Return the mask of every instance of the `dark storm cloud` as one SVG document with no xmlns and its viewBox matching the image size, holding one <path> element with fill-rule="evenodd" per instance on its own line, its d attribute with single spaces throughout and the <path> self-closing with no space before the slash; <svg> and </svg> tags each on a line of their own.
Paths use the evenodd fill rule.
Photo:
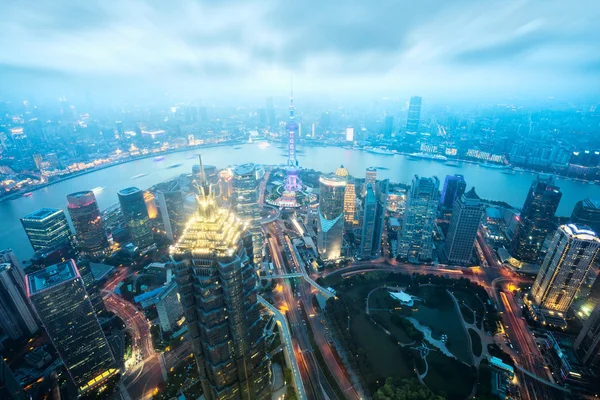
<svg viewBox="0 0 600 400">
<path fill-rule="evenodd" d="M 39 2 L 0 2 L 0 13 L 3 17 L 3 33 L 0 37 L 0 49 L 3 63 L 11 69 L 0 76 L 0 86 L 14 76 L 36 75 L 48 80 L 71 77 L 84 82 L 113 80 L 192 89 L 195 84 L 270 89 L 288 85 L 290 75 L 296 76 L 307 90 L 343 88 L 347 90 L 393 90 L 399 88 L 481 89 L 482 82 L 521 88 L 552 84 L 560 76 L 561 84 L 576 84 L 591 88 L 599 81 L 600 30 L 595 26 L 600 17 L 600 2 L 595 0 L 499 1 L 442 0 L 316 1 L 295 2 L 271 0 L 229 1 L 220 2 L 187 0 L 164 2 L 149 0 L 107 0 L 101 1 L 43 0 Z"/>
</svg>

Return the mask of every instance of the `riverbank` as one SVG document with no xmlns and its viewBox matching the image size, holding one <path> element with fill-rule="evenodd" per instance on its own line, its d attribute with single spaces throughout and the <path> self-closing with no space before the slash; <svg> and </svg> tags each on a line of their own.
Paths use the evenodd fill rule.
<svg viewBox="0 0 600 400">
<path fill-rule="evenodd" d="M 245 144 L 244 142 L 234 141 L 230 141 L 216 144 L 204 145 L 200 145 L 174 149 L 132 157 L 116 162 L 104 164 L 99 166 L 87 169 L 87 170 L 69 174 L 53 181 L 31 187 L 24 188 L 0 198 L 0 203 L 6 201 L 15 200 L 21 198 L 27 193 L 32 193 L 38 190 L 72 179 L 109 168 L 140 160 L 182 152 L 198 149 L 206 149 L 227 146 Z"/>
</svg>

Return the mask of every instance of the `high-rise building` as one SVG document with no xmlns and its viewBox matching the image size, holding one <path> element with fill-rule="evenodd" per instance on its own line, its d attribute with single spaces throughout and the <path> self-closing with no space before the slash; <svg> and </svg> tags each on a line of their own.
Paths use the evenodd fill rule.
<svg viewBox="0 0 600 400">
<path fill-rule="evenodd" d="M 6 262 L 0 264 L 0 327 L 10 338 L 15 339 L 29 336 L 35 333 L 39 328 L 27 299 L 24 278 L 20 265 L 15 265 Z"/>
<path fill-rule="evenodd" d="M 377 183 L 375 192 L 377 203 L 375 223 L 374 234 L 374 238 L 371 256 L 377 256 L 381 249 L 382 242 L 385 223 L 385 216 L 387 205 L 389 190 L 389 179 L 385 179 Z"/>
<path fill-rule="evenodd" d="M 370 257 L 372 254 L 375 236 L 375 222 L 377 211 L 377 201 L 372 184 L 368 184 L 363 206 L 363 216 L 361 238 L 361 252 L 360 250 L 361 257 Z"/>
<path fill-rule="evenodd" d="M 318 226 L 317 245 L 319 253 L 324 260 L 331 260 L 338 259 L 341 255 L 344 227 L 344 204 L 345 198 L 346 178 L 333 174 L 323 175 L 319 178 L 320 183 L 319 206 L 318 212 L 319 216 Z"/>
<path fill-rule="evenodd" d="M 171 257 L 175 267 L 178 290 L 189 330 L 204 395 L 207 400 L 254 399 L 270 398 L 269 367 L 265 352 L 265 343 L 259 308 L 257 301 L 256 274 L 242 241 L 247 224 L 238 219 L 231 210 L 217 207 L 213 194 L 199 196 L 199 208 L 188 223 L 183 234 L 171 251 Z"/>
<path fill-rule="evenodd" d="M 143 191 L 136 187 L 129 187 L 118 191 L 118 197 L 125 223 L 127 224 L 132 242 L 137 246 L 143 248 L 149 246 L 153 243 L 153 236 Z"/>
<path fill-rule="evenodd" d="M 335 175 L 336 175 L 346 180 L 346 188 L 344 198 L 344 217 L 346 225 L 351 226 L 358 224 L 358 221 L 356 217 L 356 186 L 355 182 L 353 178 L 349 176 L 348 170 L 342 165 L 336 170 Z"/>
<path fill-rule="evenodd" d="M 543 243 L 545 239 L 552 230 L 554 225 L 554 216 L 562 195 L 559 187 L 554 184 L 554 179 L 550 176 L 547 177 L 539 176 L 533 182 L 530 188 L 519 218 L 516 230 L 511 243 L 511 255 L 516 259 L 522 262 L 532 263 L 536 262 Z"/>
<path fill-rule="evenodd" d="M 14 375 L 2 357 L 0 357 L 0 399 L 11 400 L 24 400 L 28 398 Z"/>
<path fill-rule="evenodd" d="M 80 393 L 84 392 L 99 385 L 107 379 L 118 372 L 118 366 L 107 341 L 86 291 L 80 274 L 74 261 L 70 260 L 66 262 L 50 266 L 26 276 L 27 292 L 39 318 L 42 322 L 46 331 L 63 362 L 72 380 Z"/>
<path fill-rule="evenodd" d="M 386 115 L 384 121 L 383 131 L 384 137 L 389 138 L 391 138 L 393 133 L 394 120 L 393 116 L 389 115 Z"/>
<path fill-rule="evenodd" d="M 463 175 L 456 174 L 454 175 L 448 175 L 446 176 L 440 200 L 440 204 L 442 208 L 448 210 L 453 210 L 454 202 L 462 196 L 466 189 L 466 183 Z"/>
<path fill-rule="evenodd" d="M 574 347 L 576 352 L 579 356 L 582 363 L 589 367 L 594 368 L 600 367 L 600 304 L 596 304 L 591 314 L 585 322 L 583 327 L 576 339 L 574 343 Z"/>
<path fill-rule="evenodd" d="M 262 234 L 258 220 L 260 219 L 260 208 L 258 202 L 258 187 L 257 170 L 255 164 L 251 163 L 236 166 L 233 171 L 233 191 L 232 206 L 237 216 L 244 221 L 249 223 L 248 235 L 251 235 L 253 261 L 258 264 L 262 258 L 262 253 L 263 241 Z"/>
<path fill-rule="evenodd" d="M 72 245 L 72 235 L 70 227 L 63 210 L 59 209 L 42 208 L 20 219 L 22 224 L 34 251 L 46 251 L 60 247 Z"/>
<path fill-rule="evenodd" d="M 570 222 L 585 225 L 589 227 L 597 233 L 600 234 L 600 200 L 588 198 L 577 202 L 571 215 Z"/>
<path fill-rule="evenodd" d="M 531 290 L 532 301 L 541 309 L 557 313 L 566 313 L 597 254 L 600 247 L 600 240 L 593 231 L 573 224 L 559 226 L 552 239 L 550 247 L 545 257 Z"/>
<path fill-rule="evenodd" d="M 219 187 L 219 200 L 221 204 L 226 203 L 224 202 L 229 202 L 233 193 L 233 187 L 232 183 L 233 177 L 230 169 L 226 169 L 219 171 L 219 179 L 218 183 Z"/>
<path fill-rule="evenodd" d="M 474 244 L 483 214 L 485 208 L 473 187 L 471 190 L 461 195 L 461 197 L 454 202 L 445 248 L 449 263 L 463 265 L 467 265 L 471 260 Z"/>
<path fill-rule="evenodd" d="M 408 112 L 406 130 L 406 134 L 413 137 L 417 135 L 419 131 L 419 127 L 421 108 L 422 98 L 418 96 L 412 96 L 410 100 Z"/>
<path fill-rule="evenodd" d="M 174 242 L 181 235 L 185 223 L 184 212 L 184 199 L 183 194 L 180 190 L 180 185 L 178 180 L 172 180 L 160 184 L 156 186 L 157 189 L 156 194 L 157 202 L 161 218 L 165 233 L 168 239 Z"/>
<path fill-rule="evenodd" d="M 76 241 L 80 250 L 82 255 L 92 259 L 100 259 L 105 257 L 108 253 L 110 248 L 98 205 L 93 191 L 82 191 L 74 193 L 68 195 L 68 210 L 70 217 L 75 229 Z"/>
<path fill-rule="evenodd" d="M 156 308 L 159 319 L 159 322 L 162 332 L 172 332 L 176 330 L 177 326 L 176 324 L 183 314 L 183 310 L 178 296 L 177 287 L 175 282 L 172 282 L 164 286 L 162 291 L 157 295 Z"/>
<path fill-rule="evenodd" d="M 367 185 L 371 184 L 374 187 L 377 181 L 377 169 L 374 167 L 368 167 L 366 170 L 365 176 L 365 180 L 362 192 L 364 197 L 366 194 Z"/>
<path fill-rule="evenodd" d="M 145 191 L 143 195 L 146 206 L 147 212 L 149 219 L 153 220 L 153 219 L 157 218 L 158 214 L 157 206 L 156 201 L 154 194 L 149 191 Z"/>
<path fill-rule="evenodd" d="M 398 242 L 398 248 L 397 253 L 400 258 L 408 260 L 412 262 L 429 261 L 433 260 L 433 232 L 436 213 L 439 202 L 439 181 L 437 177 L 426 178 L 415 175 L 412 180 L 410 191 L 408 194 L 406 210 L 404 212 L 402 232 Z"/>
</svg>

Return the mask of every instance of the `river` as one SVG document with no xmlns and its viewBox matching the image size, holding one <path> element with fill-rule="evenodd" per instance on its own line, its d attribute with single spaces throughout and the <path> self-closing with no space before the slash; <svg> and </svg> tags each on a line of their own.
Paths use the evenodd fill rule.
<svg viewBox="0 0 600 400">
<path fill-rule="evenodd" d="M 60 208 L 66 209 L 66 195 L 73 192 L 100 187 L 105 188 L 96 195 L 100 208 L 103 209 L 117 202 L 117 191 L 128 186 L 135 186 L 145 189 L 155 184 L 191 171 L 198 158 L 193 156 L 201 151 L 204 163 L 223 168 L 230 165 L 252 162 L 264 164 L 280 164 L 286 162 L 287 156 L 285 146 L 274 144 L 267 146 L 256 144 L 245 144 L 239 146 L 215 147 L 169 154 L 161 161 L 156 161 L 152 158 L 138 160 L 103 169 L 54 184 L 33 192 L 33 196 L 0 203 L 0 249 L 12 248 L 21 259 L 27 259 L 33 253 L 19 219 L 29 213 L 43 207 Z M 395 182 L 409 183 L 414 174 L 425 176 L 438 175 L 441 187 L 446 174 L 464 174 L 468 187 L 475 186 L 477 193 L 483 198 L 503 201 L 521 208 L 535 174 L 526 172 L 504 173 L 499 170 L 485 168 L 477 164 L 463 163 L 459 166 L 449 166 L 437 161 L 415 160 L 399 155 L 382 155 L 334 147 L 299 147 L 297 157 L 301 166 L 331 173 L 341 165 L 345 166 L 353 176 L 364 178 L 365 169 L 371 166 L 378 167 L 378 178 L 388 178 Z M 569 216 L 576 202 L 587 197 L 600 197 L 600 186 L 558 178 L 557 182 L 564 193 L 556 215 Z M 181 166 L 169 168 L 177 163 Z"/>
</svg>

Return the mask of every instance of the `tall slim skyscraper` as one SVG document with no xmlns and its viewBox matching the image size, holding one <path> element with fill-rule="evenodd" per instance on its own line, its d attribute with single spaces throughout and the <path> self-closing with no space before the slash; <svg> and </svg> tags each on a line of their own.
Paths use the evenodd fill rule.
<svg viewBox="0 0 600 400">
<path fill-rule="evenodd" d="M 75 229 L 76 239 L 79 248 L 84 256 L 91 259 L 100 259 L 105 257 L 109 251 L 109 245 L 98 205 L 93 191 L 83 191 L 74 193 L 68 195 L 68 211 Z"/>
<path fill-rule="evenodd" d="M 319 216 L 318 225 L 317 246 L 321 257 L 325 260 L 333 260 L 340 257 L 343 243 L 344 219 L 344 206 L 346 182 L 345 178 L 332 174 L 327 175 L 322 175 L 319 180 L 320 182 L 319 207 L 318 212 Z"/>
<path fill-rule="evenodd" d="M 385 215 L 387 207 L 387 202 L 389 191 L 389 179 L 385 179 L 378 182 L 375 186 L 376 190 L 375 192 L 377 203 L 374 233 L 374 238 L 371 256 L 377 256 L 381 249 L 382 242 L 385 223 Z"/>
<path fill-rule="evenodd" d="M 29 336 L 35 333 L 39 328 L 32 311 L 27 300 L 24 279 L 20 267 L 9 263 L 0 263 L 0 326 L 4 332 L 12 339 L 16 339 Z"/>
<path fill-rule="evenodd" d="M 372 254 L 375 237 L 375 223 L 377 212 L 377 201 L 372 184 L 368 184 L 363 207 L 363 216 L 361 238 L 361 252 L 360 250 L 361 257 L 370 257 Z"/>
<path fill-rule="evenodd" d="M 532 263 L 536 262 L 543 243 L 545 239 L 552 230 L 554 225 L 553 219 L 562 195 L 559 187 L 555 185 L 553 177 L 549 176 L 547 177 L 539 176 L 532 183 L 520 215 L 516 230 L 511 243 L 511 255 L 519 261 Z"/>
<path fill-rule="evenodd" d="M 588 198 L 589 199 L 582 200 L 576 203 L 570 218 L 570 222 L 577 224 L 582 224 L 588 226 L 597 233 L 600 234 L 600 200 Z"/>
<path fill-rule="evenodd" d="M 456 174 L 454 175 L 447 175 L 445 179 L 444 185 L 441 196 L 440 202 L 441 208 L 448 210 L 453 210 L 454 202 L 462 196 L 466 189 L 466 183 L 463 175 Z"/>
<path fill-rule="evenodd" d="M 158 190 L 157 189 L 156 196 L 158 203 L 158 207 L 160 210 L 160 214 L 167 238 L 174 242 L 182 234 L 184 222 L 183 219 L 183 194 L 179 189 L 179 182 L 175 180 L 170 182 L 171 186 L 165 185 Z"/>
<path fill-rule="evenodd" d="M 355 182 L 353 178 L 349 176 L 348 170 L 342 165 L 336 170 L 335 175 L 336 175 L 346 180 L 346 188 L 344 198 L 344 217 L 346 225 L 351 226 L 358 224 L 356 216 L 356 187 Z"/>
<path fill-rule="evenodd" d="M 418 96 L 414 96 L 410 98 L 407 121 L 406 130 L 406 134 L 409 136 L 414 137 L 418 134 L 419 130 L 419 126 L 421 109 L 422 98 Z"/>
<path fill-rule="evenodd" d="M 364 198 L 365 194 L 366 196 L 367 185 L 371 184 L 374 188 L 377 181 L 377 169 L 374 167 L 369 167 L 366 169 L 365 176 L 365 180 L 362 192 Z"/>
<path fill-rule="evenodd" d="M 176 272 L 176 280 L 190 335 L 204 393 L 206 400 L 247 399 L 260 399 L 270 397 L 268 360 L 265 354 L 265 344 L 256 290 L 256 274 L 242 242 L 243 232 L 247 224 L 241 221 L 229 209 L 218 208 L 212 194 L 198 196 L 199 208 L 188 223 L 182 237 L 171 250 L 171 256 Z"/>
<path fill-rule="evenodd" d="M 579 356 L 582 363 L 589 367 L 594 368 L 600 367 L 600 304 L 596 304 L 593 310 L 576 339 L 573 346 Z"/>
<path fill-rule="evenodd" d="M 107 341 L 86 291 L 80 274 L 73 259 L 66 262 L 50 266 L 26 276 L 27 291 L 30 299 L 47 333 L 63 361 L 72 380 L 80 393 L 99 385 L 111 376 L 118 372 L 118 366 Z"/>
<path fill-rule="evenodd" d="M 118 197 L 125 223 L 127 224 L 132 242 L 137 246 L 143 248 L 149 246 L 153 243 L 153 236 L 143 191 L 136 187 L 129 187 L 118 191 Z"/>
<path fill-rule="evenodd" d="M 252 247 L 253 261 L 258 264 L 262 258 L 263 237 L 258 221 L 260 218 L 260 208 L 258 204 L 258 187 L 257 170 L 255 164 L 250 163 L 236 166 L 233 171 L 233 194 L 232 203 L 234 211 L 238 217 L 249 224 L 248 234 L 252 236 Z"/>
<path fill-rule="evenodd" d="M 484 207 L 473 187 L 471 190 L 463 194 L 454 204 L 445 248 L 449 263 L 463 265 L 469 264 L 473 250 L 474 244 L 484 211 Z"/>
<path fill-rule="evenodd" d="M 398 255 L 401 259 L 405 259 L 412 262 L 429 261 L 433 260 L 433 240 L 432 236 L 433 232 L 436 213 L 439 202 L 439 181 L 437 177 L 426 178 L 415 175 L 412 180 L 410 191 L 408 195 L 406 209 L 404 213 L 402 233 L 398 242 Z"/>
<path fill-rule="evenodd" d="M 570 306 L 582 282 L 597 254 L 600 247 L 600 240 L 593 231 L 573 224 L 560 226 L 554 235 L 548 252 L 545 257 L 531 290 L 533 302 L 542 309 L 558 313 L 566 313 Z"/>
<path fill-rule="evenodd" d="M 20 219 L 22 224 L 34 251 L 47 251 L 59 247 L 72 245 L 72 233 L 64 212 L 60 209 L 42 208 Z"/>
</svg>

